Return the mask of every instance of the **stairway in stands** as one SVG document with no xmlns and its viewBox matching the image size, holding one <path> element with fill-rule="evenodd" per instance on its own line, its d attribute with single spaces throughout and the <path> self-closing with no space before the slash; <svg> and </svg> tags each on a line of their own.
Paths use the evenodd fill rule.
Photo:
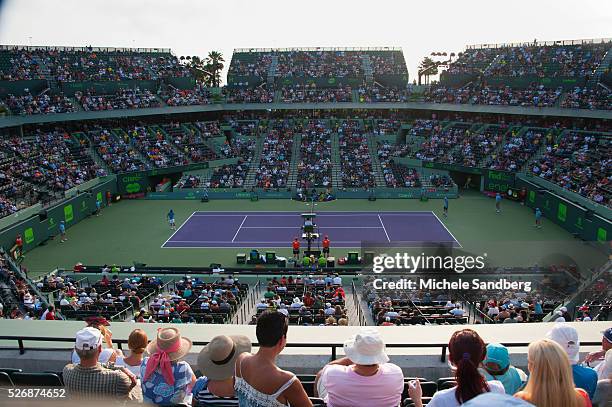
<svg viewBox="0 0 612 407">
<path fill-rule="evenodd" d="M 295 188 L 297 182 L 298 172 L 297 167 L 301 157 L 301 148 L 302 134 L 295 134 L 293 137 L 292 152 L 288 178 L 287 185 L 290 188 Z"/>
<path fill-rule="evenodd" d="M 33 60 L 37 62 L 40 67 L 42 73 L 43 79 L 47 80 L 52 93 L 56 93 L 59 89 L 59 87 L 56 78 L 52 75 L 51 70 L 47 64 L 47 61 L 38 57 L 39 56 L 33 56 Z M 72 95 L 66 95 L 69 96 L 74 96 Z"/>
<path fill-rule="evenodd" d="M 605 55 L 599 65 L 596 69 L 594 73 L 587 83 L 587 86 L 593 90 L 597 85 L 600 80 L 601 76 L 606 70 L 612 66 L 612 47 Z"/>
<path fill-rule="evenodd" d="M 367 135 L 368 148 L 371 159 L 372 165 L 372 171 L 373 169 L 376 185 L 376 187 L 386 187 L 386 183 L 383 172 L 378 155 L 378 148 L 377 143 L 376 136 L 372 134 Z"/>
<path fill-rule="evenodd" d="M 266 137 L 267 137 L 267 133 L 261 134 L 257 138 L 255 150 L 253 154 L 253 158 L 250 165 L 245 181 L 245 188 L 250 188 L 255 186 L 256 182 L 256 178 L 257 172 L 260 166 L 261 160 L 261 155 L 263 147 L 263 143 Z"/>
<path fill-rule="evenodd" d="M 332 171 L 332 186 L 337 190 L 343 188 L 343 183 L 341 175 L 341 163 L 339 151 L 339 137 L 337 133 L 332 133 L 331 137 Z"/>
<path fill-rule="evenodd" d="M 271 63 L 269 67 L 267 77 L 267 81 L 268 89 L 272 89 L 274 85 L 274 81 L 278 64 L 278 56 L 274 54 L 271 58 Z"/>
<path fill-rule="evenodd" d="M 362 67 L 364 71 L 364 75 L 366 80 L 366 83 L 371 85 L 374 81 L 373 70 L 371 62 L 369 55 L 365 54 L 361 55 L 362 63 Z"/>
</svg>

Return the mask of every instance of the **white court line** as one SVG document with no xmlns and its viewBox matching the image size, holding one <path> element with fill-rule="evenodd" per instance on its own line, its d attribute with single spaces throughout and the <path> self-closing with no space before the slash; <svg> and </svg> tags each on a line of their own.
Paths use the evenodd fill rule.
<svg viewBox="0 0 612 407">
<path fill-rule="evenodd" d="M 385 227 L 380 215 L 379 213 L 378 218 L 381 224 L 387 238 L 389 243 L 391 243 L 391 241 Z"/>
<path fill-rule="evenodd" d="M 441 220 L 435 213 L 436 212 L 431 211 L 431 212 L 442 225 L 459 246 L 460 248 L 464 248 L 463 247 L 460 243 L 455 237 L 452 233 Z"/>
<path fill-rule="evenodd" d="M 245 215 L 244 218 L 239 226 L 239 227 L 236 232 L 232 240 L 232 244 L 233 243 L 241 229 L 243 224 L 244 224 L 249 215 Z"/>
<path fill-rule="evenodd" d="M 252 226 L 242 227 L 242 229 L 300 229 L 302 225 L 298 225 L 294 226 Z M 321 229 L 383 229 L 379 226 L 364 227 L 356 226 L 323 226 L 317 225 Z"/>
<path fill-rule="evenodd" d="M 197 211 L 194 211 L 179 227 L 179 228 L 175 230 L 167 240 L 162 244 L 161 248 L 163 248 L 166 243 L 171 240 L 174 235 L 186 224 L 188 223 L 189 219 L 191 219 Z"/>
<path fill-rule="evenodd" d="M 223 241 L 211 240 L 213 241 L 189 240 L 174 240 L 173 243 L 208 243 L 229 244 L 233 243 L 240 244 L 244 243 L 255 244 L 259 243 L 266 244 L 283 244 L 289 248 L 290 241 L 239 241 L 235 242 Z M 361 243 L 364 241 L 335 241 L 335 243 Z M 223 248 L 222 246 L 217 248 Z M 234 246 L 229 246 L 232 247 Z"/>
<path fill-rule="evenodd" d="M 376 216 L 380 214 L 386 216 L 430 216 L 428 210 L 427 212 L 387 213 L 381 212 L 346 214 L 336 214 L 316 213 L 316 217 L 353 217 Z M 248 217 L 299 217 L 301 213 L 297 213 L 290 214 L 280 214 L 276 213 L 264 214 L 249 214 Z M 212 213 L 208 213 L 206 214 L 197 214 L 192 216 L 197 217 L 240 217 L 244 215 L 240 214 L 234 214 Z M 241 213 L 249 213 L 245 211 Z"/>
</svg>

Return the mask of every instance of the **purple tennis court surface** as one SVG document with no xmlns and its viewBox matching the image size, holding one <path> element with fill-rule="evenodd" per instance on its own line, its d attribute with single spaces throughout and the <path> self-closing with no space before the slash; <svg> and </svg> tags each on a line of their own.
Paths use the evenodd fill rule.
<svg viewBox="0 0 612 407">
<path fill-rule="evenodd" d="M 170 237 L 161 248 L 232 248 L 245 247 L 268 248 L 289 247 L 294 237 L 301 237 L 301 227 L 303 223 L 300 212 L 194 212 Z M 322 236 L 328 235 L 332 243 L 332 247 L 359 247 L 364 243 L 398 244 L 415 247 L 420 246 L 423 242 L 444 243 L 460 247 L 459 243 L 433 212 L 318 212 L 315 221 Z"/>
</svg>

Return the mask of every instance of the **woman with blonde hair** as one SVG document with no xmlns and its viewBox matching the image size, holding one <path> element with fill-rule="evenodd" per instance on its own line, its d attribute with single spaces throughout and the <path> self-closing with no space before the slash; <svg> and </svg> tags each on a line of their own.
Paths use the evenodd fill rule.
<svg viewBox="0 0 612 407">
<path fill-rule="evenodd" d="M 145 332 L 141 329 L 135 329 L 130 334 L 128 338 L 128 347 L 130 350 L 130 354 L 128 357 L 122 356 L 118 356 L 115 363 L 116 366 L 122 366 L 131 371 L 139 380 L 141 375 L 141 366 L 143 359 L 143 355 L 148 344 L 148 338 Z"/>
<path fill-rule="evenodd" d="M 559 344 L 549 339 L 543 339 L 530 344 L 528 348 L 528 367 L 530 374 L 525 389 L 514 395 L 539 407 L 591 407 L 591 402 L 587 393 L 582 389 L 578 389 L 574 387 L 573 377 L 570 363 L 567 354 Z"/>
</svg>

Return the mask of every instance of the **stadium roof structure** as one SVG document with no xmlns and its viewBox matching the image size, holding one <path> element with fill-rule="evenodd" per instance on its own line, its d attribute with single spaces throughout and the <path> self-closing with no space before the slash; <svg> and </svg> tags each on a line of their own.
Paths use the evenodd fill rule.
<svg viewBox="0 0 612 407">
<path fill-rule="evenodd" d="M 354 51 L 358 52 L 371 51 L 402 51 L 402 47 L 294 47 L 290 48 L 238 48 L 233 50 L 234 53 L 264 52 L 291 52 L 298 51 L 302 52 L 335 51 Z"/>
<path fill-rule="evenodd" d="M 37 46 L 15 45 L 0 45 L 0 51 L 26 50 L 29 51 L 43 50 L 64 51 L 111 52 L 123 52 L 146 53 L 171 53 L 171 48 L 134 48 L 112 47 L 83 47 L 61 46 Z"/>
<path fill-rule="evenodd" d="M 559 46 L 591 44 L 609 43 L 612 42 L 612 38 L 598 38 L 594 39 L 567 40 L 545 41 L 520 42 L 514 43 L 488 44 L 481 44 L 467 45 L 466 48 L 469 49 L 498 48 L 508 48 L 528 46 Z"/>
</svg>

